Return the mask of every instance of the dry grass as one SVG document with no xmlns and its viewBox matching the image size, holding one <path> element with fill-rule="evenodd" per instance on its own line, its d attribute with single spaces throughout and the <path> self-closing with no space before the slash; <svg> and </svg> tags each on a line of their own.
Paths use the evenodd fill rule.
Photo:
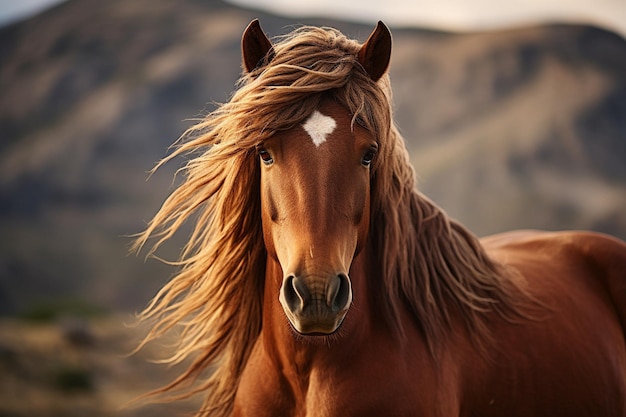
<svg viewBox="0 0 626 417">
<path fill-rule="evenodd" d="M 148 416 L 155 417 L 187 414 L 199 407 L 199 402 L 194 400 L 164 405 L 126 406 L 130 401 L 152 389 L 164 384 L 178 372 L 176 368 L 167 369 L 149 361 L 160 356 L 157 346 L 150 346 L 138 354 L 128 357 L 144 329 L 126 327 L 123 321 L 130 322 L 133 318 L 116 316 L 89 320 L 83 319 L 63 319 L 47 323 L 36 323 L 5 319 L 0 322 L 0 417 L 88 416 L 92 417 L 109 416 Z"/>
</svg>

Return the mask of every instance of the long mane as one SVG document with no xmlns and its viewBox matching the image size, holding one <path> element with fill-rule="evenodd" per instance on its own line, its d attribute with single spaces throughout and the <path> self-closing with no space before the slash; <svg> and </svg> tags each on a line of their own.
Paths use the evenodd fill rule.
<svg viewBox="0 0 626 417">
<path fill-rule="evenodd" d="M 181 154 L 191 155 L 191 160 L 180 170 L 185 179 L 168 198 L 136 242 L 136 250 L 144 246 L 151 237 L 155 238 L 151 253 L 176 232 L 186 220 L 193 219 L 196 223 L 178 262 L 179 271 L 144 310 L 140 319 L 153 321 L 153 327 L 143 343 L 159 337 L 174 327 L 181 327 L 179 344 L 168 362 L 177 363 L 191 357 L 191 364 L 184 374 L 156 393 L 172 392 L 179 399 L 205 390 L 207 397 L 198 415 L 224 416 L 230 414 L 239 379 L 261 327 L 262 303 L 266 255 L 261 230 L 259 185 L 260 169 L 255 147 L 278 131 L 289 129 L 302 122 L 322 100 L 330 97 L 342 104 L 354 115 L 354 121 L 362 124 L 374 134 L 379 143 L 379 153 L 372 171 L 372 222 L 370 236 L 380 256 L 380 270 L 389 307 L 386 316 L 401 329 L 397 314 L 402 305 L 408 306 L 429 343 L 442 339 L 452 323 L 447 305 L 454 304 L 469 328 L 487 334 L 482 312 L 494 310 L 506 316 L 515 312 L 513 281 L 501 279 L 500 267 L 489 260 L 475 237 L 415 190 L 415 176 L 403 140 L 392 121 L 390 80 L 387 74 L 375 84 L 357 61 L 360 44 L 329 28 L 303 27 L 282 38 L 274 46 L 275 55 L 270 63 L 242 76 L 239 87 L 230 100 L 186 132 L 173 153 L 161 163 Z"/>
</svg>

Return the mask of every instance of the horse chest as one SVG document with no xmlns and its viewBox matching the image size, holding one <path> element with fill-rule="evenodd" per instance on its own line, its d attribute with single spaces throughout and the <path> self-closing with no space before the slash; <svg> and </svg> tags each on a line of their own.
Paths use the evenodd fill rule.
<svg viewBox="0 0 626 417">
<path fill-rule="evenodd" d="M 252 416 L 263 417 L 268 416 L 317 417 L 347 417 L 427 415 L 454 415 L 435 411 L 443 405 L 436 400 L 437 395 L 425 396 L 426 388 L 433 389 L 435 384 L 427 372 L 412 372 L 404 360 L 382 359 L 376 355 L 360 355 L 355 352 L 351 360 L 338 361 L 333 366 L 317 363 L 295 366 L 293 362 L 285 365 L 275 362 L 273 356 L 257 346 L 252 354 L 239 386 L 235 407 L 235 416 Z M 445 406 L 454 405 L 457 401 L 447 401 Z"/>
<path fill-rule="evenodd" d="M 292 382 L 284 379 L 258 381 L 253 391 L 240 391 L 241 397 L 236 406 L 235 416 L 257 416 L 326 417 L 340 417 L 394 416 L 419 415 L 415 403 L 415 393 L 409 392 L 404 384 L 392 384 L 387 382 L 382 385 L 383 381 L 365 381 L 357 377 L 353 381 L 341 380 L 313 372 L 304 384 L 304 391 L 299 391 L 303 386 L 295 387 Z M 410 403 L 398 399 L 403 397 L 411 399 Z"/>
</svg>

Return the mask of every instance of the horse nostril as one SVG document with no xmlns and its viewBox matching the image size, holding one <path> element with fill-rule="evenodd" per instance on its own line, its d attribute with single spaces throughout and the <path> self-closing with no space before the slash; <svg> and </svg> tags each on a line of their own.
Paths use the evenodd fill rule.
<svg viewBox="0 0 626 417">
<path fill-rule="evenodd" d="M 290 274 L 285 280 L 282 287 L 283 295 L 285 301 L 289 309 L 293 312 L 302 311 L 304 307 L 309 301 L 311 297 L 308 289 L 301 279 Z"/>
<path fill-rule="evenodd" d="M 349 278 L 344 274 L 338 274 L 330 283 L 327 293 L 327 305 L 335 312 L 345 309 L 351 301 L 351 284 Z"/>
</svg>

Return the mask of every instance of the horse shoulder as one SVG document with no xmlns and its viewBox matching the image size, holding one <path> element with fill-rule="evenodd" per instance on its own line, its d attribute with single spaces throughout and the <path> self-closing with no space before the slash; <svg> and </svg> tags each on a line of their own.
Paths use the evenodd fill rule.
<svg viewBox="0 0 626 417">
<path fill-rule="evenodd" d="M 621 323 L 622 328 L 626 333 L 626 242 L 620 240 L 611 236 L 597 233 L 584 232 L 574 235 L 574 244 L 581 256 L 586 259 L 591 270 L 600 278 L 608 293 L 615 308 Z"/>
</svg>

